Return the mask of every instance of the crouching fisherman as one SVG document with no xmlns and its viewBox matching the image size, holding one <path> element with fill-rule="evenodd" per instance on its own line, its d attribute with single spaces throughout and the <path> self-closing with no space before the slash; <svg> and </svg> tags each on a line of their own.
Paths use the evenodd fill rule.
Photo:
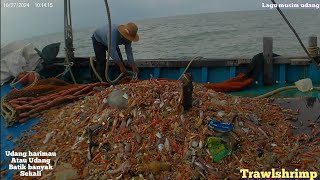
<svg viewBox="0 0 320 180">
<path fill-rule="evenodd" d="M 124 64 L 122 56 L 119 45 L 124 45 L 129 65 L 130 65 L 134 73 L 138 74 L 139 70 L 135 64 L 131 46 L 132 42 L 136 42 L 139 40 L 138 29 L 137 25 L 133 23 L 129 23 L 126 25 L 119 25 L 115 24 L 111 25 L 111 37 L 109 37 L 109 28 L 107 24 L 95 30 L 92 37 L 92 41 L 97 63 L 96 68 L 97 72 L 102 79 L 106 81 L 105 77 L 106 61 L 106 51 L 110 51 L 110 57 L 115 61 L 123 75 L 127 75 L 127 70 Z M 108 47 L 109 42 L 109 38 L 111 38 L 111 48 Z"/>
</svg>

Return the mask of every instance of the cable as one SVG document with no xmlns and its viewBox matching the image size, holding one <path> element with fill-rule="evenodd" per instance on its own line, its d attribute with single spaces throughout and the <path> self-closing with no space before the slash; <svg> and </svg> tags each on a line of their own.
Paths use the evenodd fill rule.
<svg viewBox="0 0 320 180">
<path fill-rule="evenodd" d="M 105 6 L 107 11 L 109 27 L 109 31 L 108 46 L 107 57 L 105 73 L 105 77 L 108 82 L 112 84 L 114 84 L 120 80 L 120 79 L 123 75 L 123 73 L 120 74 L 116 79 L 112 80 L 109 79 L 108 70 L 109 72 L 109 62 L 110 58 L 111 44 L 111 18 L 109 6 L 107 0 L 105 0 Z M 100 81 L 103 79 L 99 79 Z"/>
</svg>

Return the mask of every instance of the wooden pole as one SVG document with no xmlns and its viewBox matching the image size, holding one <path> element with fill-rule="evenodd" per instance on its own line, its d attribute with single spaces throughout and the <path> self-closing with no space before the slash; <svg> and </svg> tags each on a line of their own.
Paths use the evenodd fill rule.
<svg viewBox="0 0 320 180">
<path fill-rule="evenodd" d="M 315 35 L 311 35 L 309 38 L 309 43 L 308 43 L 309 45 L 308 50 L 311 56 L 314 57 L 318 55 L 318 51 L 317 46 L 318 48 L 317 43 L 317 36 Z"/>
<path fill-rule="evenodd" d="M 263 46 L 264 64 L 264 74 L 263 79 L 264 85 L 272 85 L 273 83 L 273 38 L 271 37 L 264 37 L 263 40 Z"/>
</svg>

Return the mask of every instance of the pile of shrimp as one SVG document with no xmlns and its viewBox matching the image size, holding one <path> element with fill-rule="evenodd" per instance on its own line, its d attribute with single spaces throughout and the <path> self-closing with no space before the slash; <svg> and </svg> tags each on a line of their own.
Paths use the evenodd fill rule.
<svg viewBox="0 0 320 180">
<path fill-rule="evenodd" d="M 70 164 L 76 171 L 75 179 L 167 179 L 188 179 L 192 178 L 205 179 L 237 179 L 241 178 L 240 169 L 244 168 L 256 171 L 287 168 L 287 170 L 294 169 L 313 171 L 319 172 L 320 142 L 319 134 L 314 126 L 313 136 L 304 134 L 293 135 L 290 121 L 296 117 L 297 113 L 291 110 L 283 109 L 278 105 L 273 103 L 271 99 L 258 99 L 233 96 L 207 89 L 199 84 L 194 84 L 193 97 L 193 107 L 185 112 L 182 105 L 182 83 L 178 81 L 152 80 L 147 80 L 139 82 L 112 86 L 78 101 L 56 109 L 48 110 L 41 118 L 41 122 L 31 129 L 36 133 L 24 135 L 21 139 L 19 151 L 41 151 L 56 152 L 58 156 L 51 159 L 55 170 L 42 172 L 44 177 L 57 177 L 61 173 L 63 164 Z M 233 152 L 219 162 L 214 162 L 206 144 L 207 137 L 220 137 L 225 139 L 225 146 Z M 111 107 L 105 102 L 109 94 L 116 90 L 121 90 L 127 103 L 124 108 Z M 231 133 L 221 133 L 208 128 L 208 121 L 214 120 L 233 124 L 234 128 Z"/>
</svg>

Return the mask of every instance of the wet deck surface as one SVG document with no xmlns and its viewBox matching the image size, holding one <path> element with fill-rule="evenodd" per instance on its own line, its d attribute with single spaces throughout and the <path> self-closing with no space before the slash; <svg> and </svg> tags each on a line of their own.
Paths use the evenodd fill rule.
<svg viewBox="0 0 320 180">
<path fill-rule="evenodd" d="M 320 98 L 310 97 L 302 97 L 298 98 L 278 98 L 273 101 L 278 104 L 282 107 L 287 109 L 291 109 L 299 112 L 297 119 L 292 121 L 292 124 L 298 129 L 294 129 L 293 133 L 295 134 L 306 133 L 310 135 L 311 133 L 311 129 L 310 125 L 313 124 L 320 126 Z"/>
</svg>

